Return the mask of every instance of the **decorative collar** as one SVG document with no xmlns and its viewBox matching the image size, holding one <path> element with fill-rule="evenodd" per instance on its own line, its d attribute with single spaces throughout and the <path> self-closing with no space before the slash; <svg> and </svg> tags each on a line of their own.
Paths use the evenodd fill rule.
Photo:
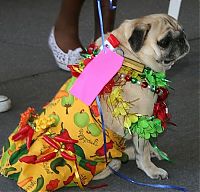
<svg viewBox="0 0 200 192">
<path fill-rule="evenodd" d="M 125 57 L 124 56 L 123 66 L 125 66 L 137 71 L 142 73 L 144 71 L 144 67 L 145 67 L 143 64 L 129 58 Z"/>
<path fill-rule="evenodd" d="M 119 72 L 120 76 L 126 80 L 132 82 L 133 84 L 137 84 L 141 86 L 143 88 L 149 88 L 152 92 L 159 93 L 159 89 L 162 88 L 168 89 L 169 87 L 168 82 L 170 81 L 166 79 L 166 74 L 163 72 L 156 72 L 149 68 L 145 67 L 145 65 L 143 64 L 128 58 L 125 58 L 121 69 Z"/>
<path fill-rule="evenodd" d="M 168 83 L 169 82 L 166 78 L 166 76 L 164 72 L 155 72 L 151 69 L 150 68 L 146 68 L 144 64 L 140 63 L 129 58 L 124 57 L 123 65 L 118 73 L 118 75 L 119 75 L 127 81 L 131 81 L 133 84 L 137 84 L 141 86 L 143 88 L 149 88 L 152 92 L 159 93 L 160 88 L 169 88 Z M 79 64 L 75 65 L 69 65 L 67 66 L 71 69 L 72 76 L 78 77 L 85 67 L 99 52 L 99 48 L 98 46 L 94 44 L 90 44 L 89 46 L 82 55 L 83 59 Z M 104 88 L 104 89 L 101 93 L 101 94 L 106 93 L 108 93 L 112 91 L 112 86 L 114 86 L 114 77 Z"/>
</svg>

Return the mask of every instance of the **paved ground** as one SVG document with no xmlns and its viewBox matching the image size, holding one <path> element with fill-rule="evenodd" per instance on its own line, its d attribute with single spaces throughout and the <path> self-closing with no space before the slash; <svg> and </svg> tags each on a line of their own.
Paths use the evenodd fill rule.
<svg viewBox="0 0 200 192">
<path fill-rule="evenodd" d="M 0 93 L 7 95 L 13 100 L 13 107 L 11 111 L 0 114 L 0 148 L 3 144 L 7 136 L 12 132 L 19 120 L 19 114 L 25 110 L 27 106 L 34 106 L 39 110 L 42 105 L 51 99 L 61 85 L 71 75 L 58 69 L 47 46 L 47 40 L 49 32 L 53 24 L 59 9 L 60 0 L 55 1 L 53 0 L 44 1 L 36 0 L 32 1 L 28 0 L 19 0 L 15 1 L 7 0 L 0 0 Z M 199 192 L 199 120 L 198 97 L 199 67 L 199 17 L 198 9 L 199 5 L 197 0 L 183 0 L 182 7 L 179 20 L 184 27 L 190 41 L 191 51 L 189 55 L 175 65 L 173 69 L 168 72 L 169 78 L 173 81 L 172 85 L 175 89 L 170 98 L 170 107 L 173 117 L 173 121 L 177 123 L 178 127 L 170 127 L 165 136 L 159 139 L 161 148 L 166 150 L 175 163 L 161 162 L 155 161 L 156 164 L 168 170 L 170 178 L 166 181 L 153 181 L 146 177 L 143 172 L 136 168 L 135 162 L 130 162 L 122 167 L 121 172 L 141 182 L 179 185 L 187 187 L 190 191 Z M 119 1 L 116 26 L 125 19 L 133 18 L 152 13 L 167 12 L 168 0 L 143 0 L 137 1 L 135 0 Z M 84 45 L 86 45 L 92 40 L 93 28 L 93 16 L 92 1 L 87 1 L 81 13 L 80 24 L 80 35 Z M 140 187 L 128 183 L 113 175 L 106 180 L 94 182 L 100 184 L 107 183 L 108 187 L 96 191 L 159 191 L 165 190 Z M 15 192 L 22 191 L 17 187 L 16 183 L 1 176 L 0 181 L 0 192 Z M 69 190 L 72 191 L 79 191 L 78 187 Z"/>
</svg>

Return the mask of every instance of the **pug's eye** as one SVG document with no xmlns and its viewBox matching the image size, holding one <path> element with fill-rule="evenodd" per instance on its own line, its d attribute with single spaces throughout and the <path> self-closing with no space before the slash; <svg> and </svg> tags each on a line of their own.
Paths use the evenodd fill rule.
<svg viewBox="0 0 200 192">
<path fill-rule="evenodd" d="M 160 46 L 162 48 L 167 48 L 169 46 L 170 40 L 168 39 L 164 39 L 162 40 L 158 42 L 157 41 L 158 46 Z"/>
<path fill-rule="evenodd" d="M 160 46 L 162 48 L 167 48 L 169 46 L 171 39 L 171 38 L 168 34 L 166 37 L 161 40 L 157 42 L 158 46 Z"/>
</svg>

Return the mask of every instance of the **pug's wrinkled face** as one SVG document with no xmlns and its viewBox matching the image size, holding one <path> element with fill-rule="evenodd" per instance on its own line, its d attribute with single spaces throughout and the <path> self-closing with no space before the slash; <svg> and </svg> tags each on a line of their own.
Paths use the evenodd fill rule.
<svg viewBox="0 0 200 192">
<path fill-rule="evenodd" d="M 165 14 L 155 14 L 132 20 L 127 20 L 117 29 L 112 32 L 119 40 L 121 44 L 121 48 L 124 50 L 125 56 L 135 59 L 156 71 L 164 71 L 171 68 L 172 65 L 179 59 L 183 57 L 188 53 L 190 48 L 184 32 L 182 28 L 175 19 Z"/>
</svg>

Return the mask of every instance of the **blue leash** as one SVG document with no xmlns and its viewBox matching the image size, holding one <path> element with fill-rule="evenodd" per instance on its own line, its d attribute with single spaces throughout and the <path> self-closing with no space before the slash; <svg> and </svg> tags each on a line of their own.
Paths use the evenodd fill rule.
<svg viewBox="0 0 200 192">
<path fill-rule="evenodd" d="M 188 192 L 188 190 L 186 188 L 173 185 L 169 185 L 153 184 L 148 184 L 146 183 L 138 182 L 132 179 L 121 173 L 116 171 L 109 166 L 109 167 L 113 172 L 113 173 L 126 181 L 127 181 L 134 184 L 141 186 L 145 186 L 155 188 L 170 189 L 178 190 L 179 191 Z"/>
<path fill-rule="evenodd" d="M 131 183 L 141 186 L 145 186 L 154 188 L 171 189 L 177 190 L 179 191 L 188 192 L 188 190 L 186 188 L 173 185 L 169 185 L 153 184 L 149 184 L 138 182 L 117 171 L 116 171 L 111 167 L 109 165 L 110 171 L 111 169 L 113 173 L 122 179 Z M 105 159 L 107 163 L 107 155 L 106 138 L 106 132 L 104 120 L 103 115 L 103 113 L 100 101 L 98 96 L 97 95 L 96 100 L 97 104 L 100 114 L 102 126 L 103 134 L 104 145 L 104 149 Z M 103 23 L 101 7 L 101 0 L 97 0 L 98 11 L 100 22 L 101 35 L 103 47 L 104 51 L 105 50 L 104 37 L 104 32 Z M 110 8 L 113 9 L 117 9 L 115 8 L 117 7 L 112 5 L 112 0 L 110 0 Z"/>
<path fill-rule="evenodd" d="M 104 37 L 104 32 L 103 21 L 101 7 L 101 0 L 97 0 L 98 12 L 100 24 L 101 35 L 103 48 L 104 52 L 105 50 L 105 45 L 104 40 L 105 42 Z"/>
</svg>

